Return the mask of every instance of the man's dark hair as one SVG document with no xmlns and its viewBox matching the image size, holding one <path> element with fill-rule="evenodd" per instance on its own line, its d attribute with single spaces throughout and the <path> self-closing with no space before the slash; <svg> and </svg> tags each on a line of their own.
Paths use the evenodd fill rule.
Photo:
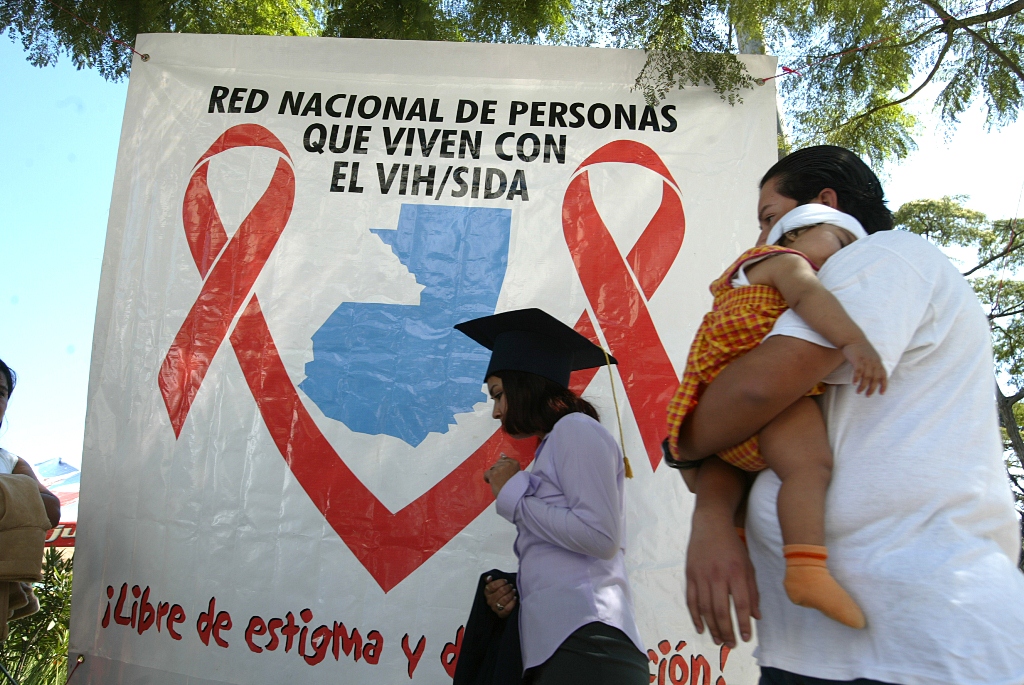
<svg viewBox="0 0 1024 685">
<path fill-rule="evenodd" d="M 571 391 L 546 378 L 529 372 L 506 370 L 491 374 L 501 379 L 507 408 L 502 421 L 506 431 L 511 435 L 528 435 L 538 433 L 549 433 L 557 421 L 570 413 L 581 412 L 599 421 L 598 412 L 591 404 Z"/>
<path fill-rule="evenodd" d="M 13 370 L 0 358 L 0 373 L 6 378 L 7 384 L 7 397 L 9 398 L 13 392 L 17 377 Z"/>
<path fill-rule="evenodd" d="M 832 188 L 836 193 L 840 210 L 857 218 L 869 234 L 894 228 L 892 214 L 886 206 L 882 186 L 874 172 L 854 153 L 842 147 L 827 145 L 821 145 L 800 149 L 784 157 L 768 170 L 760 182 L 762 188 L 771 179 L 776 179 L 776 189 L 781 195 L 795 200 L 801 205 L 809 203 L 825 188 Z"/>
</svg>

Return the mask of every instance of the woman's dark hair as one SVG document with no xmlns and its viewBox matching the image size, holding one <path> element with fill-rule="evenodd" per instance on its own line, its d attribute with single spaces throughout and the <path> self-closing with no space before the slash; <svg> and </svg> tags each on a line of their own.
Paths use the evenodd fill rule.
<svg viewBox="0 0 1024 685">
<path fill-rule="evenodd" d="M 771 179 L 776 179 L 776 189 L 781 195 L 797 201 L 801 205 L 809 203 L 825 188 L 832 188 L 836 193 L 840 210 L 857 218 L 869 234 L 894 228 L 892 215 L 887 207 L 881 184 L 874 172 L 854 153 L 842 147 L 827 145 L 821 145 L 800 149 L 784 157 L 768 170 L 760 182 L 762 188 Z"/>
<path fill-rule="evenodd" d="M 0 359 L 0 374 L 3 374 L 7 382 L 7 397 L 9 398 L 13 392 L 15 384 L 16 384 L 17 376 L 9 366 Z"/>
<path fill-rule="evenodd" d="M 529 372 L 505 370 L 491 373 L 501 379 L 506 403 L 506 411 L 503 417 L 504 429 L 511 435 L 528 435 L 536 433 L 549 433 L 557 421 L 570 413 L 581 412 L 599 421 L 598 412 L 591 404 L 571 391 L 546 378 Z"/>
</svg>

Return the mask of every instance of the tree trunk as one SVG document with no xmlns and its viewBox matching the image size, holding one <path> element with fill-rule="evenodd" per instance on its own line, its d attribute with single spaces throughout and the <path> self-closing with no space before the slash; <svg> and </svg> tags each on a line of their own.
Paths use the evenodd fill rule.
<svg viewBox="0 0 1024 685">
<path fill-rule="evenodd" d="M 1024 439 L 1021 435 L 1021 431 L 1013 411 L 1013 407 L 1021 398 L 1019 394 L 1012 396 L 1005 396 L 997 384 L 996 391 L 997 404 L 1000 423 L 1005 430 L 1009 438 L 1011 446 L 1017 458 L 1018 463 L 1024 465 Z M 1024 495 L 1019 479 L 1013 473 L 1007 473 L 1016 490 L 1018 490 L 1014 493 L 1019 505 Z M 1018 505 L 1018 514 L 1022 537 L 1024 537 L 1024 514 Z M 1018 558 L 1018 566 L 1024 573 L 1024 547 Z"/>
<path fill-rule="evenodd" d="M 1013 407 L 1019 399 L 1015 396 L 1005 396 L 997 384 L 996 391 L 997 403 L 1000 422 L 1002 426 L 1006 431 L 1013 449 L 1019 461 L 1024 464 L 1024 438 L 1022 438 L 1020 429 L 1013 412 Z"/>
<path fill-rule="evenodd" d="M 741 27 L 737 25 L 736 28 L 737 47 L 740 54 L 758 54 L 762 55 L 766 54 L 766 46 L 761 38 L 748 35 L 746 31 Z M 785 140 L 786 140 L 780 113 L 777 105 L 776 110 L 778 148 L 778 159 L 782 159 L 787 153 Z"/>
</svg>

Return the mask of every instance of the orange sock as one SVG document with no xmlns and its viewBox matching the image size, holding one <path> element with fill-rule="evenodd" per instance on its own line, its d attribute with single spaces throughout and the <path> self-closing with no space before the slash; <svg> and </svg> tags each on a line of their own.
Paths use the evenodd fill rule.
<svg viewBox="0 0 1024 685">
<path fill-rule="evenodd" d="M 793 544 L 782 547 L 787 564 L 787 569 L 784 584 L 787 594 L 794 604 L 818 610 L 830 618 L 853 628 L 862 629 L 866 623 L 864 615 L 858 605 L 830 574 L 826 564 L 827 548 L 823 546 L 802 544 Z"/>
</svg>

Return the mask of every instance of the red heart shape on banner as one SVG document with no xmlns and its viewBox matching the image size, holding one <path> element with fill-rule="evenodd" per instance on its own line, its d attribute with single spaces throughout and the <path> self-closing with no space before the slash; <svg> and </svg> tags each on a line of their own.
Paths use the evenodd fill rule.
<svg viewBox="0 0 1024 685">
<path fill-rule="evenodd" d="M 536 440 L 515 441 L 499 429 L 442 480 L 398 512 L 392 513 L 367 489 L 328 442 L 304 406 L 284 366 L 252 287 L 286 225 L 294 201 L 295 185 L 290 156 L 279 140 L 264 127 L 249 123 L 229 128 L 200 159 L 192 174 L 183 203 L 183 223 L 193 258 L 204 281 L 201 292 L 178 332 L 160 368 L 158 383 L 177 437 L 211 361 L 227 336 L 270 434 L 286 463 L 315 506 L 385 592 L 400 583 L 484 511 L 495 499 L 481 475 L 503 453 L 517 459 L 524 468 L 532 461 Z M 223 228 L 206 182 L 209 158 L 236 147 L 266 147 L 282 153 L 269 187 L 230 239 Z M 581 393 L 594 374 L 574 375 L 573 389 Z M 593 325 L 580 319 L 585 333 L 594 337 Z M 232 331 L 231 324 L 241 309 L 242 313 Z"/>
</svg>

